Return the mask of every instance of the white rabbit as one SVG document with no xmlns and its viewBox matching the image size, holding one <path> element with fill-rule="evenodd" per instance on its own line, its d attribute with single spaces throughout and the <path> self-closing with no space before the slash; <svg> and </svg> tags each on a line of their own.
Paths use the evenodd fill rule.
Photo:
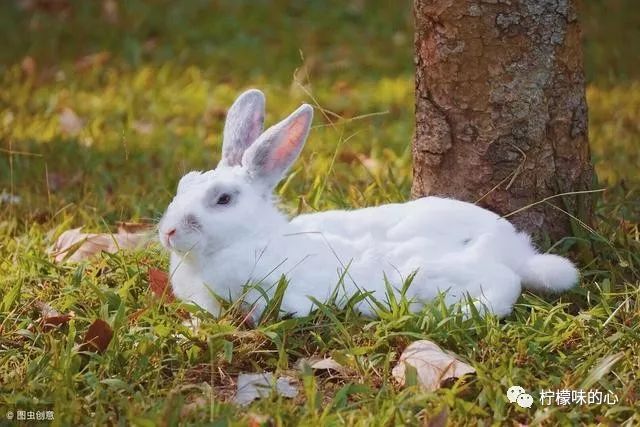
<svg viewBox="0 0 640 427">
<path fill-rule="evenodd" d="M 256 284 L 268 295 L 272 294 L 276 284 L 284 275 L 289 282 L 280 309 L 293 315 L 304 316 L 315 307 L 309 296 L 325 302 L 337 288 L 339 301 L 345 301 L 359 290 L 369 292 L 381 301 L 385 299 L 385 278 L 399 289 L 406 278 L 416 272 L 406 295 L 412 300 L 412 310 L 419 310 L 424 303 L 443 293 L 448 304 L 471 296 L 481 309 L 487 309 L 501 317 L 509 314 L 521 291 L 521 285 L 544 291 L 563 291 L 578 281 L 578 271 L 568 259 L 554 255 L 539 254 L 526 234 L 517 232 L 508 221 L 489 211 L 469 203 L 445 198 L 427 197 L 400 204 L 393 204 L 350 211 L 331 211 L 301 215 L 290 220 L 277 208 L 272 192 L 299 154 L 307 138 L 313 115 L 312 107 L 304 104 L 284 120 L 262 133 L 264 117 L 264 95 L 259 90 L 250 90 L 241 95 L 229 110 L 224 130 L 222 159 L 214 171 L 188 173 L 180 181 L 177 192 L 160 223 L 159 234 L 162 244 L 171 251 L 171 282 L 175 295 L 183 300 L 194 302 L 215 315 L 219 315 L 220 307 L 214 294 L 234 301 L 242 297 L 260 313 L 267 303 L 260 290 L 247 284 Z M 356 307 L 366 315 L 376 315 L 370 300 L 364 298 Z"/>
</svg>

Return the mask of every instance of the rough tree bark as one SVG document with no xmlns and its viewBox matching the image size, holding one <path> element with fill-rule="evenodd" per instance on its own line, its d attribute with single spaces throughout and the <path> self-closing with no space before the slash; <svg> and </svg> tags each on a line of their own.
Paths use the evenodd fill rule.
<svg viewBox="0 0 640 427">
<path fill-rule="evenodd" d="M 504 215 L 553 195 L 588 189 L 593 179 L 587 135 L 587 111 L 579 25 L 573 0 L 414 0 L 416 81 L 416 130 L 413 148 L 414 171 L 413 196 L 438 195 L 474 202 Z M 526 230 L 538 237 L 545 234 L 555 239 L 571 234 L 569 217 L 549 203 L 589 221 L 590 204 L 587 196 L 566 196 L 536 205 L 508 218 L 519 228 Z"/>
</svg>

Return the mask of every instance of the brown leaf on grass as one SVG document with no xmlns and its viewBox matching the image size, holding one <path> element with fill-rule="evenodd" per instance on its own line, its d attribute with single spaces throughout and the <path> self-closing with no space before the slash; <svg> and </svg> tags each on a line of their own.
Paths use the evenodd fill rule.
<svg viewBox="0 0 640 427">
<path fill-rule="evenodd" d="M 63 314 L 60 313 L 48 304 L 44 302 L 38 301 L 35 304 L 35 305 L 41 313 L 40 324 L 41 329 L 46 332 L 51 330 L 59 326 L 67 323 L 73 317 L 73 313 Z"/>
<path fill-rule="evenodd" d="M 134 249 L 143 246 L 147 236 L 143 233 L 128 233 L 122 231 L 116 234 L 92 234 L 82 233 L 80 228 L 65 231 L 59 237 L 53 246 L 48 251 L 51 256 L 53 256 L 56 262 L 69 261 L 79 261 L 87 259 L 103 251 L 111 253 L 115 253 L 120 249 Z"/>
<path fill-rule="evenodd" d="M 79 134 L 82 129 L 84 125 L 83 121 L 71 108 L 66 107 L 62 111 L 59 116 L 59 122 L 62 133 L 72 136 Z"/>
<path fill-rule="evenodd" d="M 61 325 L 67 324 L 73 316 L 69 314 L 59 314 L 61 315 L 43 318 L 41 321 L 41 327 L 45 332 L 53 329 Z"/>
<path fill-rule="evenodd" d="M 416 370 L 418 384 L 424 389 L 428 391 L 433 391 L 441 387 L 442 382 L 450 378 L 459 378 L 467 374 L 475 373 L 475 369 L 469 365 L 459 360 L 456 355 L 442 350 L 439 346 L 432 342 L 427 340 L 419 340 L 408 346 L 402 354 L 397 364 L 392 371 L 394 378 L 403 386 L 406 381 L 407 364 Z"/>
<path fill-rule="evenodd" d="M 169 278 L 167 273 L 161 270 L 154 268 L 149 268 L 148 273 L 149 286 L 154 295 L 162 300 L 167 302 L 171 302 L 175 301 L 175 297 L 169 284 Z"/>
<path fill-rule="evenodd" d="M 80 347 L 80 351 L 96 351 L 100 353 L 104 352 L 107 348 L 113 336 L 113 332 L 108 323 L 101 319 L 96 319 L 90 326 Z"/>
</svg>

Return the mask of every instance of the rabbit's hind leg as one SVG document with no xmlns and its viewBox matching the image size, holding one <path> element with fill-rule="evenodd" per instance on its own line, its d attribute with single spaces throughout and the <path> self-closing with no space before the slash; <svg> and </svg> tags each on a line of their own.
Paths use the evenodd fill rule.
<svg viewBox="0 0 640 427">
<path fill-rule="evenodd" d="M 477 278 L 478 283 L 471 295 L 475 307 L 482 316 L 488 313 L 492 313 L 499 318 L 503 318 L 511 313 L 513 306 L 521 294 L 521 281 L 519 276 L 510 269 L 503 265 L 498 263 L 488 263 L 483 266 L 483 274 Z M 464 314 L 470 316 L 470 307 L 463 307 Z"/>
<path fill-rule="evenodd" d="M 412 301 L 411 310 L 415 312 L 420 311 L 423 304 L 436 298 L 440 294 L 444 294 L 445 304 L 451 305 L 462 302 L 464 315 L 468 318 L 472 310 L 465 302 L 470 300 L 483 317 L 488 311 L 500 317 L 508 315 L 521 292 L 521 281 L 519 276 L 504 264 L 490 260 L 481 260 L 476 257 L 469 257 L 464 255 L 446 256 L 437 262 L 424 263 L 417 273 L 407 295 Z"/>
</svg>

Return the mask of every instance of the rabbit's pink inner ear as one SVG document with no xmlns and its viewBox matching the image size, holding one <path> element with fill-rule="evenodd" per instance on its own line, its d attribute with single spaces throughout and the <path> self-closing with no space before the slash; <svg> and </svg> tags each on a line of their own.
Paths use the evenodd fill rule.
<svg viewBox="0 0 640 427">
<path fill-rule="evenodd" d="M 294 119 L 287 127 L 283 135 L 278 142 L 277 146 L 273 151 L 270 157 L 267 167 L 269 171 L 285 168 L 297 157 L 305 141 L 309 125 L 309 115 L 303 115 Z"/>
</svg>

